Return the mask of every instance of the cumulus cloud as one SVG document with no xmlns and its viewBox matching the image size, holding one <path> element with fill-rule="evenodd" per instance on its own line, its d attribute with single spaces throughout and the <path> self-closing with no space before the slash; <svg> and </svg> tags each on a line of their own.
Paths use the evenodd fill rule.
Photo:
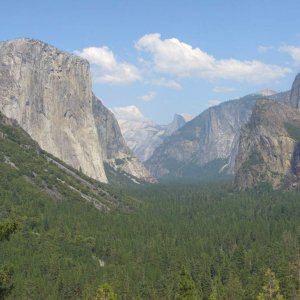
<svg viewBox="0 0 300 300">
<path fill-rule="evenodd" d="M 139 80 L 141 76 L 138 70 L 134 65 L 124 62 L 118 62 L 115 57 L 112 51 L 107 47 L 88 47 L 90 48 L 85 48 L 81 51 L 75 51 L 75 55 L 76 54 L 88 60 L 91 65 L 91 69 L 94 81 L 98 83 L 121 84 L 127 84 Z"/>
<path fill-rule="evenodd" d="M 179 113 L 179 115 L 181 115 L 186 121 L 187 122 L 193 119 L 193 116 L 191 114 L 187 113 Z"/>
<path fill-rule="evenodd" d="M 217 86 L 213 88 L 213 92 L 218 93 L 228 93 L 236 91 L 236 88 L 230 87 L 221 86 Z"/>
<path fill-rule="evenodd" d="M 159 78 L 161 79 L 156 79 L 149 82 L 154 85 L 168 88 L 178 90 L 182 89 L 182 87 L 178 82 L 174 80 L 170 80 L 165 78 Z"/>
<path fill-rule="evenodd" d="M 147 52 L 152 55 L 152 63 L 154 68 L 157 72 L 174 75 L 180 77 L 198 77 L 208 79 L 221 79 L 260 83 L 269 81 L 283 77 L 292 70 L 285 67 L 281 67 L 277 65 L 266 64 L 257 60 L 245 60 L 243 61 L 235 59 L 217 59 L 213 56 L 205 52 L 199 48 L 194 48 L 190 45 L 175 38 L 162 40 L 160 33 L 154 33 L 145 35 L 137 41 L 135 46 L 138 50 Z"/>
<path fill-rule="evenodd" d="M 287 45 L 279 48 L 279 51 L 288 53 L 292 58 L 297 65 L 300 65 L 300 47 L 293 46 L 289 45 Z"/>
<path fill-rule="evenodd" d="M 152 100 L 156 97 L 156 92 L 152 91 L 148 92 L 148 93 L 144 95 L 139 97 L 139 99 L 140 99 L 145 102 L 148 102 Z"/>
<path fill-rule="evenodd" d="M 110 110 L 114 113 L 115 117 L 119 120 L 138 121 L 146 120 L 146 118 L 138 108 L 137 106 L 131 105 L 132 106 L 116 107 L 110 108 Z"/>
<path fill-rule="evenodd" d="M 211 99 L 213 100 L 209 100 L 207 104 L 208 104 L 208 107 L 210 107 L 218 105 L 222 102 L 221 101 L 216 99 Z"/>
</svg>

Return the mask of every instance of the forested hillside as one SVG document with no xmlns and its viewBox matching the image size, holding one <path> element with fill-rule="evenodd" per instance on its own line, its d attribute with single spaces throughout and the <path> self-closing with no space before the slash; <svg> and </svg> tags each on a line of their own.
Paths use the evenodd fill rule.
<svg viewBox="0 0 300 300">
<path fill-rule="evenodd" d="M 275 289 L 286 299 L 299 299 L 299 282 L 300 260 L 299 251 L 300 229 L 300 209 L 299 192 L 274 192 L 266 186 L 249 192 L 236 192 L 229 183 L 209 185 L 191 184 L 137 186 L 129 188 L 122 187 L 122 191 L 97 182 L 88 178 L 45 153 L 12 121 L 1 116 L 0 130 L 0 223 L 14 219 L 19 224 L 17 232 L 10 239 L 1 242 L 0 264 L 13 269 L 12 281 L 13 288 L 7 299 L 93 299 L 99 285 L 107 283 L 111 286 L 120 299 L 253 299 L 264 291 L 265 280 L 273 281 Z M 183 298 L 186 288 L 191 298 Z"/>
<path fill-rule="evenodd" d="M 8 263 L 14 268 L 12 299 L 92 299 L 95 294 L 97 286 L 108 282 L 121 299 L 173 299 L 178 293 L 181 280 L 181 270 L 184 265 L 193 283 L 195 299 L 255 299 L 263 289 L 266 272 L 270 269 L 279 281 L 280 291 L 285 299 L 299 299 L 299 269 L 300 203 L 298 193 L 276 193 L 269 191 L 234 194 L 229 186 L 214 186 L 150 187 L 134 191 L 136 197 L 145 201 L 144 205 L 127 212 L 116 210 L 106 213 L 100 212 L 81 201 L 62 200 L 59 204 L 31 189 L 20 190 L 20 197 L 14 196 L 8 184 L 4 191 L 7 195 L 6 201 L 1 200 L 1 211 L 8 216 L 17 216 L 21 222 L 21 228 L 10 240 L 1 244 L 1 264 Z"/>
</svg>

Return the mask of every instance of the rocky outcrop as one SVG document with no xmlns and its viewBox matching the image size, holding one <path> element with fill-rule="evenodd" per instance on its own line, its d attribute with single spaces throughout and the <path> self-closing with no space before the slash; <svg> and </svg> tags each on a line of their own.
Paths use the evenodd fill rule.
<svg viewBox="0 0 300 300">
<path fill-rule="evenodd" d="M 103 156 L 104 162 L 108 163 L 114 170 L 120 173 L 126 174 L 127 177 L 132 177 L 133 181 L 155 182 L 155 180 L 141 162 L 141 161 L 134 156 L 126 144 L 124 139 L 121 133 L 120 128 L 116 119 L 111 111 L 107 109 L 97 97 L 93 95 L 93 113 L 97 130 L 99 140 L 103 149 Z"/>
<path fill-rule="evenodd" d="M 169 124 L 165 126 L 161 126 L 164 128 L 163 140 L 164 139 L 169 136 L 170 136 L 180 128 L 184 126 L 186 123 L 192 119 L 192 117 L 186 114 L 178 114 L 176 113 L 173 118 L 172 122 Z"/>
<path fill-rule="evenodd" d="M 266 100 L 262 100 L 257 102 L 249 122 L 242 128 L 240 136 L 239 147 L 235 165 L 235 182 L 240 189 L 246 189 L 251 188 L 263 182 L 271 184 L 275 190 L 282 187 L 286 188 L 300 184 L 300 143 L 300 112 L 286 105 Z"/>
<path fill-rule="evenodd" d="M 298 109 L 300 105 L 300 72 L 296 77 L 293 83 L 290 95 L 289 104 L 291 107 L 296 108 Z"/>
<path fill-rule="evenodd" d="M 77 169 L 81 169 L 85 174 L 103 182 L 107 182 L 102 159 L 102 149 L 99 142 L 92 111 L 92 95 L 89 65 L 87 61 L 74 55 L 68 54 L 37 40 L 27 39 L 19 39 L 0 43 L 0 111 L 8 117 L 15 119 L 22 128 L 29 133 L 32 138 L 37 141 L 40 147 Z"/>
</svg>

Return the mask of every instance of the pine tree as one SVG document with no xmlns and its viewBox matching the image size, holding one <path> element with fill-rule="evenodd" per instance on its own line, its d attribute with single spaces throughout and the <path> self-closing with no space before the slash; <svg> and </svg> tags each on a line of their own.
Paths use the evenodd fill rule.
<svg viewBox="0 0 300 300">
<path fill-rule="evenodd" d="M 181 270 L 180 275 L 179 283 L 175 297 L 176 300 L 199 300 L 196 289 L 194 280 L 192 278 L 190 274 L 184 266 L 183 266 Z"/>
<path fill-rule="evenodd" d="M 117 300 L 117 296 L 113 291 L 112 287 L 108 284 L 102 284 L 98 289 L 97 294 L 94 300 Z"/>
<path fill-rule="evenodd" d="M 0 299 L 4 299 L 11 291 L 13 287 L 11 280 L 12 274 L 13 273 L 12 268 L 11 268 L 7 266 L 2 266 L 0 269 Z M 18 224 L 16 221 L 12 220 L 7 220 L 0 223 L 0 241 L 7 240 L 9 240 L 11 234 L 15 232 L 17 230 Z"/>
<path fill-rule="evenodd" d="M 274 272 L 273 272 L 269 269 L 268 268 L 265 274 L 265 278 L 264 282 L 263 291 L 258 295 L 257 300 L 282 300 L 284 299 L 280 291 L 279 281 L 276 279 L 275 274 Z"/>
<path fill-rule="evenodd" d="M 232 274 L 230 274 L 229 278 L 224 288 L 224 299 L 235 300 L 239 300 L 244 298 L 244 292 L 238 277 Z"/>
<path fill-rule="evenodd" d="M 299 251 L 296 255 L 295 259 L 291 264 L 291 272 L 293 275 L 293 276 L 295 279 L 296 288 L 295 293 L 296 294 L 295 297 L 296 299 L 300 299 L 300 253 Z"/>
</svg>

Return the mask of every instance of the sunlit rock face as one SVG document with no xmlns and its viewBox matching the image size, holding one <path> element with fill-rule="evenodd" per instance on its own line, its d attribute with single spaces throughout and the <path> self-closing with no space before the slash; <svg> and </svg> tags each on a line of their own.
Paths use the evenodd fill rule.
<svg viewBox="0 0 300 300">
<path fill-rule="evenodd" d="M 40 147 L 89 176 L 103 182 L 107 181 L 103 164 L 103 150 L 99 141 L 92 111 L 92 99 L 93 99 L 89 69 L 89 65 L 87 61 L 74 55 L 66 53 L 40 41 L 29 39 L 18 39 L 0 43 L 0 109 L 4 115 L 17 121 L 21 127 L 29 133 L 33 139 L 37 141 Z"/>
<path fill-rule="evenodd" d="M 111 111 L 107 109 L 97 97 L 93 95 L 93 112 L 98 135 L 98 137 L 103 149 L 103 160 L 108 164 L 117 172 L 123 173 L 134 180 L 138 180 L 138 182 L 154 182 L 157 181 L 153 178 L 140 160 L 134 156 L 132 152 L 127 145 L 123 137 L 118 123 L 115 117 Z"/>
<path fill-rule="evenodd" d="M 241 130 L 239 145 L 235 166 L 235 181 L 237 186 L 242 190 L 254 187 L 262 183 L 266 183 L 271 184 L 274 189 L 283 188 L 290 188 L 299 185 L 300 181 L 300 111 L 286 105 L 266 100 L 262 100 L 257 102 L 249 122 Z"/>
</svg>

